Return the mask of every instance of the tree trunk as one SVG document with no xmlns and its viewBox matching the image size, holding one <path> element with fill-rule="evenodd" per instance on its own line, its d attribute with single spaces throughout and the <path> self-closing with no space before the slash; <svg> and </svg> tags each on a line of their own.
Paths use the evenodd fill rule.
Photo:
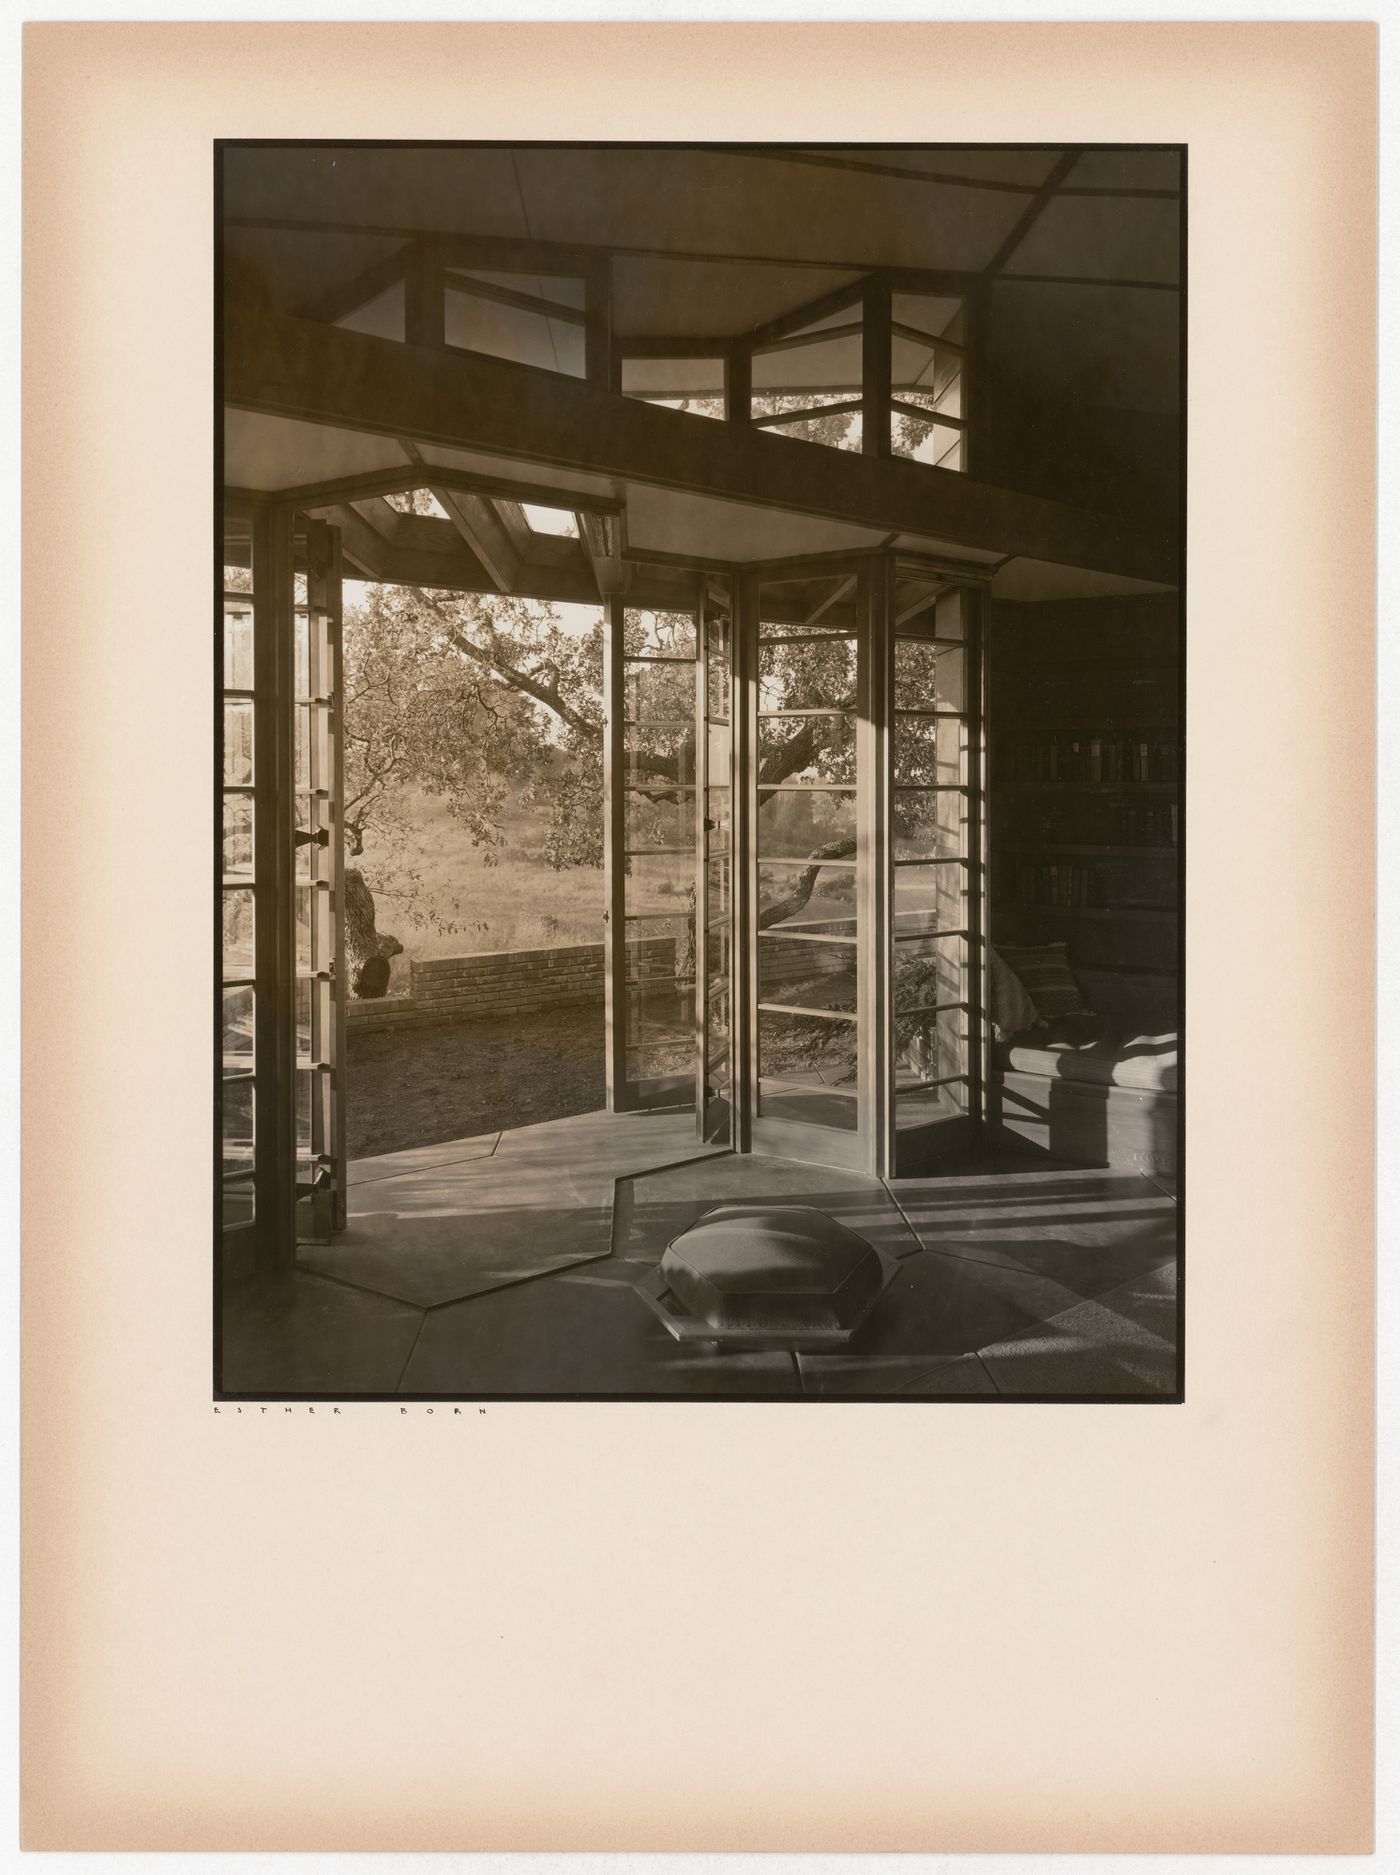
<svg viewBox="0 0 1400 1875">
<path fill-rule="evenodd" d="M 358 868 L 348 867 L 344 873 L 346 966 L 352 995 L 362 999 L 384 996 L 389 983 L 389 959 L 403 950 L 402 944 L 392 935 L 378 933 L 373 893 Z"/>
</svg>

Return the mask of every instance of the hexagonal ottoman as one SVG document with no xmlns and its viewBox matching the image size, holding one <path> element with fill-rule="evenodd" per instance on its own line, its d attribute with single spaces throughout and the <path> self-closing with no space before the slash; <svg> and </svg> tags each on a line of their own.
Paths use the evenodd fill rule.
<svg viewBox="0 0 1400 1875">
<path fill-rule="evenodd" d="M 897 1268 L 896 1260 L 826 1214 L 808 1206 L 727 1204 L 713 1209 L 670 1242 L 657 1269 L 636 1285 L 637 1292 L 676 1339 L 745 1348 L 820 1349 L 844 1346 L 862 1324 Z"/>
</svg>

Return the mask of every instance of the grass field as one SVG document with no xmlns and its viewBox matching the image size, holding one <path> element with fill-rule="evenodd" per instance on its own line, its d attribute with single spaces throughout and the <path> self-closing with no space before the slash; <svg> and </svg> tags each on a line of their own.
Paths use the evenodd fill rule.
<svg viewBox="0 0 1400 1875">
<path fill-rule="evenodd" d="M 423 794 L 417 798 L 416 833 L 397 855 L 398 862 L 420 877 L 421 889 L 416 905 L 379 888 L 387 856 L 370 841 L 359 864 L 375 895 L 378 930 L 395 935 L 404 946 L 404 956 L 394 958 L 390 993 L 406 991 L 409 961 L 476 952 L 602 942 L 603 876 L 600 867 L 552 871 L 544 857 L 546 825 L 543 813 L 519 807 L 509 816 L 505 846 L 496 849 L 492 865 L 441 801 Z"/>
</svg>

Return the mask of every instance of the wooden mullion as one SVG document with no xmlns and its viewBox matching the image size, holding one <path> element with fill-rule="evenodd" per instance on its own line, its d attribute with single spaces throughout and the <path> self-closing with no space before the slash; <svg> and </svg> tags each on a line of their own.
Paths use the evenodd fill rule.
<svg viewBox="0 0 1400 1875">
<path fill-rule="evenodd" d="M 444 273 L 440 258 L 432 247 L 424 246 L 415 251 L 405 278 L 405 313 L 404 338 L 409 345 L 445 346 L 445 298 Z"/>
<path fill-rule="evenodd" d="M 708 1014 L 707 1003 L 709 932 L 708 877 L 709 672 L 708 642 L 710 599 L 704 578 L 700 580 L 695 613 L 696 659 L 694 702 L 694 896 L 694 992 L 696 1111 L 697 1138 L 703 1142 L 707 1135 L 708 1081 Z"/>
<path fill-rule="evenodd" d="M 873 278 L 864 282 L 863 301 L 862 395 L 863 399 L 862 454 L 887 459 L 891 455 L 890 424 L 892 353 L 890 320 L 891 296 L 888 284 L 884 279 Z"/>
<path fill-rule="evenodd" d="M 766 355 L 820 344 L 851 336 L 859 336 L 863 329 L 863 321 L 858 319 L 839 326 L 830 327 L 812 332 L 799 332 L 786 338 L 751 342 L 754 355 Z"/>
<path fill-rule="evenodd" d="M 854 398 L 827 405 L 804 406 L 794 410 L 754 416 L 750 419 L 754 427 L 766 429 L 780 428 L 812 419 L 863 411 L 865 407 L 864 398 Z M 800 388 L 794 391 L 782 390 L 763 391 L 759 395 L 809 395 L 813 392 L 808 388 Z"/>
<path fill-rule="evenodd" d="M 584 328 L 585 380 L 603 390 L 620 391 L 620 362 L 614 359 L 612 276 L 610 259 L 605 257 L 590 264 L 585 274 L 585 307 Z"/>
<path fill-rule="evenodd" d="M 892 1029 L 892 875 L 889 863 L 891 840 L 891 708 L 893 699 L 892 560 L 883 557 L 868 564 L 862 577 L 863 652 L 858 661 L 860 719 L 857 735 L 857 826 L 866 864 L 857 870 L 860 1042 L 858 1050 L 858 1080 L 865 1169 L 879 1177 L 893 1176 L 895 1128 Z"/>
<path fill-rule="evenodd" d="M 603 762 L 605 949 L 604 961 L 606 1106 L 609 1111 L 620 1112 L 628 1109 L 625 916 L 625 800 L 623 753 L 625 604 L 622 596 L 614 594 L 604 602 L 603 663 Z"/>
<path fill-rule="evenodd" d="M 967 874 L 968 964 L 966 999 L 970 1010 L 966 1037 L 969 1105 L 975 1141 L 985 1138 L 989 1130 L 988 1065 L 993 1059 L 989 1004 L 984 1002 L 984 984 L 991 979 L 986 951 L 990 922 L 990 872 L 985 863 L 986 767 L 985 733 L 987 717 L 986 674 L 984 639 L 989 603 L 980 586 L 963 588 L 964 634 L 968 645 L 964 689 L 968 703 L 968 774 L 973 785 L 968 814 Z"/>
<path fill-rule="evenodd" d="M 862 302 L 865 286 L 865 280 L 858 280 L 840 288 L 808 304 L 751 329 L 748 335 L 749 342 L 755 346 L 767 344 L 799 332 L 812 322 Z"/>
<path fill-rule="evenodd" d="M 906 325 L 891 318 L 891 334 L 935 352 L 942 351 L 952 354 L 960 360 L 966 357 L 966 346 L 928 333 L 920 329 Z"/>
<path fill-rule="evenodd" d="M 731 941 L 730 1074 L 733 1138 L 736 1151 L 751 1152 L 757 1100 L 757 801 L 756 738 L 758 585 L 753 575 L 743 575 L 734 582 L 730 659 L 731 778 L 730 894 L 732 913 Z"/>
<path fill-rule="evenodd" d="M 261 1261 L 268 1268 L 289 1268 L 295 1260 L 295 1038 L 291 1020 L 294 974 L 292 691 L 294 667 L 292 513 L 286 506 L 269 503 L 254 522 L 255 666 L 262 703 L 254 727 L 264 794 L 255 802 L 256 958 L 259 989 L 255 1054 L 257 1075 L 255 1169 L 256 1203 L 265 1227 L 260 1232 Z"/>
<path fill-rule="evenodd" d="M 448 269 L 444 276 L 444 290 L 529 312 L 539 317 L 587 327 L 587 310 L 478 279 L 469 275 Z"/>
<path fill-rule="evenodd" d="M 939 425 L 965 433 L 970 426 L 967 419 L 925 409 L 905 402 L 896 394 L 891 397 L 889 409 L 931 426 Z"/>
<path fill-rule="evenodd" d="M 725 354 L 725 417 L 728 422 L 747 427 L 752 423 L 752 350 L 746 338 L 732 341 Z"/>
</svg>

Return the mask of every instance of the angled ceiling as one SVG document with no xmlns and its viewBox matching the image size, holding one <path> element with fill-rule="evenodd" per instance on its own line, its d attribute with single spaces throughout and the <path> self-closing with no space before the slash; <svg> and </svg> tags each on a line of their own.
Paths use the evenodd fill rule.
<svg viewBox="0 0 1400 1875">
<path fill-rule="evenodd" d="M 297 313 L 425 234 L 552 242 L 613 251 L 614 326 L 623 337 L 733 337 L 881 267 L 949 272 L 992 287 L 998 373 L 1042 395 L 1143 413 L 1174 412 L 1178 401 L 1180 155 L 1172 150 L 930 146 L 386 146 L 229 144 L 223 148 L 225 228 L 230 264 L 255 269 L 278 308 Z"/>
</svg>

